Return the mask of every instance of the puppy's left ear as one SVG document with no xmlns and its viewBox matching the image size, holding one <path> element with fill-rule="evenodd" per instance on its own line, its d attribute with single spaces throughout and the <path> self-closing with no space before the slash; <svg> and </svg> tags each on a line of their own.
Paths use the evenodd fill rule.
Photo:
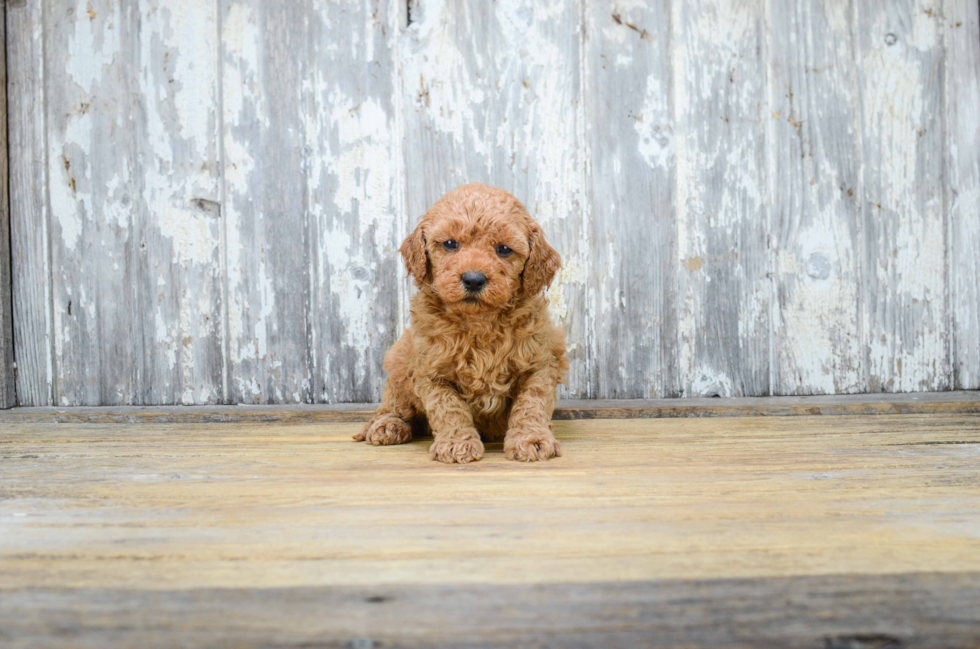
<svg viewBox="0 0 980 649">
<path fill-rule="evenodd" d="M 404 241 L 399 249 L 404 259 L 406 267 L 412 275 L 420 287 L 425 283 L 429 273 L 429 269 L 428 256 L 426 252 L 426 241 L 421 222 L 413 232 Z"/>
<path fill-rule="evenodd" d="M 524 294 L 529 297 L 536 295 L 549 286 L 561 265 L 560 255 L 548 244 L 540 227 L 535 223 L 531 229 L 529 239 L 530 253 L 523 272 L 523 286 Z"/>
</svg>

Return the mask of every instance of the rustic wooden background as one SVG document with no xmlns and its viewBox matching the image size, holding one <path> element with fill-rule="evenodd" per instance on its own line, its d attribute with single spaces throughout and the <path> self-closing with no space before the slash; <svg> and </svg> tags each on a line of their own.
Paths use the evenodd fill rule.
<svg viewBox="0 0 980 649">
<path fill-rule="evenodd" d="M 479 179 L 513 191 L 542 223 L 566 263 L 550 294 L 553 312 L 567 330 L 573 367 L 565 396 L 609 398 L 978 389 L 980 385 L 980 31 L 977 0 L 699 0 L 220 0 L 7 0 L 13 314 L 17 399 L 23 405 L 332 402 L 377 400 L 384 352 L 404 326 L 410 289 L 395 249 L 427 206 L 456 184 Z"/>
</svg>

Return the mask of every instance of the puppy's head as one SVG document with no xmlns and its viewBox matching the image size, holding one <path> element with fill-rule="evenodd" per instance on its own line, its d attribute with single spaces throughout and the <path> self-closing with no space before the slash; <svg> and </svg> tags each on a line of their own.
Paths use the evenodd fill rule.
<svg viewBox="0 0 980 649">
<path fill-rule="evenodd" d="M 461 312 L 474 314 L 504 308 L 539 293 L 549 285 L 560 265 L 560 256 L 547 242 L 540 227 L 517 199 L 505 191 L 477 183 L 459 187 L 441 198 L 423 217 L 419 225 L 400 247 L 406 265 L 420 287 L 432 290 L 450 307 Z"/>
</svg>

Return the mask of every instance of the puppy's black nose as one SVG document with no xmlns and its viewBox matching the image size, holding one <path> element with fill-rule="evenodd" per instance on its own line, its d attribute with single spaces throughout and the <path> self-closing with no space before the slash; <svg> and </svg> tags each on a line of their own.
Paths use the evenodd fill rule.
<svg viewBox="0 0 980 649">
<path fill-rule="evenodd" d="M 473 271 L 469 271 L 461 275 L 461 280 L 467 292 L 475 294 L 481 291 L 485 286 L 487 282 L 487 277 L 482 273 Z"/>
</svg>

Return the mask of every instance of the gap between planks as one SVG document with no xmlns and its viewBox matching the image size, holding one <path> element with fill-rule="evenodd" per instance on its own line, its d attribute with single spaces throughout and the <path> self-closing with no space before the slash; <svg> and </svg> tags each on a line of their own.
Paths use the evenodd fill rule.
<svg viewBox="0 0 980 649">
<path fill-rule="evenodd" d="M 935 414 L 980 414 L 980 391 L 958 391 L 953 392 L 808 396 L 644 400 L 561 400 L 554 414 L 554 420 L 777 416 Z M 85 407 L 63 408 L 54 407 L 20 408 L 0 412 L 0 425 L 27 422 L 72 423 L 259 423 L 263 422 L 288 423 L 363 422 L 372 417 L 376 404 L 303 405 L 248 405 L 112 407 Z"/>
</svg>

